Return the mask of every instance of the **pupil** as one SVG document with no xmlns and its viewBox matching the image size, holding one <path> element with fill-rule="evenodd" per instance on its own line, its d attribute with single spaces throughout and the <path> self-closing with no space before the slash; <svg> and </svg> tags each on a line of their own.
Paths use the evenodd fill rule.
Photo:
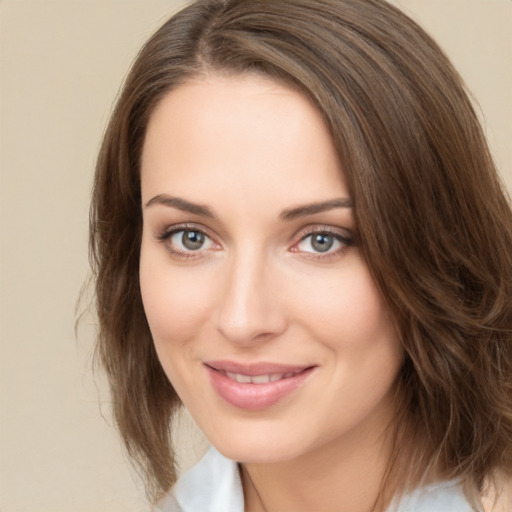
<svg viewBox="0 0 512 512">
<path fill-rule="evenodd" d="M 182 238 L 182 242 L 185 247 L 190 250 L 195 250 L 200 249 L 204 242 L 204 235 L 201 233 L 193 231 L 184 231 Z"/>
<path fill-rule="evenodd" d="M 318 234 L 313 237 L 312 241 L 312 245 L 315 250 L 319 252 L 326 252 L 332 247 L 334 240 L 332 236 L 324 234 Z"/>
</svg>

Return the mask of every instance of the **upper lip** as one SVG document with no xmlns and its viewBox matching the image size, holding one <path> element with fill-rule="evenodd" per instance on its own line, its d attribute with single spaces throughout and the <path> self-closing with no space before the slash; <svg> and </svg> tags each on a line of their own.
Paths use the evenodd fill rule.
<svg viewBox="0 0 512 512">
<path fill-rule="evenodd" d="M 315 365 L 308 364 L 302 365 L 293 365 L 268 362 L 257 362 L 248 364 L 225 360 L 216 360 L 214 361 L 204 361 L 204 364 L 215 370 L 225 372 L 240 374 L 248 376 L 257 376 L 271 374 L 275 374 L 298 373 Z"/>
</svg>

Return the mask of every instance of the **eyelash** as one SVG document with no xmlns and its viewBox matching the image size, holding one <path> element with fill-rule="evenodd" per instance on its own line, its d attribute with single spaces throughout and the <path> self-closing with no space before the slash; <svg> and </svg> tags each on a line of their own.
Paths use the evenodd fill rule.
<svg viewBox="0 0 512 512">
<path fill-rule="evenodd" d="M 190 232 L 197 233 L 203 236 L 207 239 L 213 241 L 212 237 L 207 234 L 204 230 L 193 225 L 179 225 L 171 228 L 167 228 L 156 237 L 159 242 L 165 245 L 168 250 L 174 255 L 183 259 L 196 258 L 200 257 L 200 249 L 196 251 L 191 250 L 187 251 L 182 251 L 172 247 L 170 241 L 173 236 L 181 232 Z"/>
<path fill-rule="evenodd" d="M 347 250 L 347 248 L 354 245 L 354 239 L 350 236 L 343 236 L 338 231 L 324 227 L 312 227 L 300 233 L 298 241 L 290 248 L 290 252 L 301 253 L 304 258 L 313 260 L 322 261 L 340 256 Z M 199 249 L 196 251 L 192 250 L 184 251 L 177 249 L 171 245 L 170 241 L 173 236 L 179 233 L 192 232 L 203 236 L 214 244 L 217 245 L 213 238 L 207 234 L 205 230 L 193 225 L 180 225 L 167 228 L 156 236 L 157 241 L 165 245 L 172 255 L 185 259 L 202 257 L 201 253 L 209 249 Z M 296 248 L 306 240 L 315 235 L 325 235 L 333 238 L 342 245 L 336 251 L 330 251 L 330 247 L 325 253 L 319 252 L 300 251 Z"/>
<path fill-rule="evenodd" d="M 335 258 L 343 255 L 347 248 L 354 245 L 354 239 L 350 236 L 344 236 L 339 231 L 326 227 L 312 227 L 301 233 L 298 241 L 290 248 L 291 252 L 300 252 L 304 258 L 320 261 L 325 261 L 328 259 Z M 330 247 L 325 253 L 319 252 L 300 251 L 294 248 L 309 238 L 315 235 L 325 235 L 333 238 L 342 245 L 341 247 L 334 251 L 330 251 Z"/>
</svg>

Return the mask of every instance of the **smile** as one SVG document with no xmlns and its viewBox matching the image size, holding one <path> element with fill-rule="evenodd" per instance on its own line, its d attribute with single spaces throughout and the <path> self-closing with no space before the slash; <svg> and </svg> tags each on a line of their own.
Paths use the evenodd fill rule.
<svg viewBox="0 0 512 512">
<path fill-rule="evenodd" d="M 284 378 L 292 377 L 297 374 L 293 372 L 285 373 L 278 373 L 262 375 L 255 376 L 251 376 L 237 373 L 227 372 L 220 372 L 225 374 L 229 378 L 239 383 L 265 384 L 266 383 L 273 382 L 281 380 Z"/>
<path fill-rule="evenodd" d="M 211 385 L 215 392 L 228 404 L 237 408 L 254 411 L 268 408 L 276 404 L 296 390 L 304 385 L 315 370 L 316 366 L 300 366 L 278 365 L 270 363 L 265 363 L 249 365 L 242 365 L 231 362 L 206 362 L 204 366 L 209 375 Z"/>
</svg>

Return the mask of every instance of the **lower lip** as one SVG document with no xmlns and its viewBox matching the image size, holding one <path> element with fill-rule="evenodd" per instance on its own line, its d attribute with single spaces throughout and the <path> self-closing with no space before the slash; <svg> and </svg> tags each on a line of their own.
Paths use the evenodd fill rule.
<svg viewBox="0 0 512 512">
<path fill-rule="evenodd" d="M 299 387 L 304 384 L 314 369 L 312 366 L 293 376 L 276 381 L 261 384 L 245 383 L 240 383 L 231 379 L 218 371 L 208 366 L 205 366 L 209 374 L 212 385 L 215 390 L 221 398 L 231 405 L 238 408 L 248 410 L 259 410 L 267 408 L 276 404 Z"/>
</svg>

